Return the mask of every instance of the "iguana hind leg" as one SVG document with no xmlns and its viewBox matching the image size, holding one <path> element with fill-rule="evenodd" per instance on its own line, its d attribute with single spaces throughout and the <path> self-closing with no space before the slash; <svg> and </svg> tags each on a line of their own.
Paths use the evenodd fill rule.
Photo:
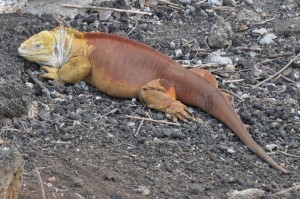
<svg viewBox="0 0 300 199">
<path fill-rule="evenodd" d="M 170 81 L 163 79 L 158 79 L 149 82 L 142 87 L 139 93 L 139 98 L 141 102 L 145 104 L 150 108 L 165 112 L 166 114 L 171 116 L 174 122 L 176 123 L 177 119 L 184 120 L 194 120 L 194 118 L 188 108 L 183 104 L 180 101 L 176 100 L 176 92 L 174 86 Z"/>
<path fill-rule="evenodd" d="M 76 82 L 84 80 L 89 74 L 91 69 L 91 65 L 89 60 L 84 57 L 76 57 L 72 58 L 65 64 L 60 68 L 45 66 L 43 66 L 40 68 L 47 71 L 47 73 L 43 74 L 42 77 L 56 80 L 62 83 L 76 83 Z"/>
</svg>

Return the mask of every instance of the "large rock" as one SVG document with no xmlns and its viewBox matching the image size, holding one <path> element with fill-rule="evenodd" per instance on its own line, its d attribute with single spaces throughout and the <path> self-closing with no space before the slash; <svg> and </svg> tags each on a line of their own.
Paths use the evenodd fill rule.
<svg viewBox="0 0 300 199">
<path fill-rule="evenodd" d="M 29 12 L 33 14 L 36 14 L 41 15 L 46 13 L 51 14 L 54 16 L 62 15 L 64 16 L 68 16 L 72 18 L 77 14 L 80 13 L 82 14 L 85 13 L 85 9 L 71 8 L 67 8 L 62 6 L 62 4 L 82 5 L 85 6 L 89 5 L 94 2 L 92 1 L 94 0 L 33 0 L 28 3 L 27 7 L 22 8 L 22 12 Z"/>
<path fill-rule="evenodd" d="M 24 163 L 24 162 L 20 154 L 15 147 L 4 147 L 0 152 L 0 198 L 3 199 L 18 199 L 21 190 L 23 177 Z"/>
<path fill-rule="evenodd" d="M 0 34 L 0 103 L 0 126 L 4 118 L 20 117 L 24 114 L 27 114 L 29 105 L 32 100 L 32 91 L 25 86 L 24 80 L 21 79 L 21 74 L 24 73 L 24 59 L 20 58 L 17 51 L 20 44 L 26 39 L 32 35 L 44 29 L 49 29 L 53 28 L 48 21 L 52 19 L 52 18 L 46 16 L 40 17 L 34 16 L 30 14 L 4 14 L 0 16 L 0 25 L 1 29 Z M 30 26 L 30 29 L 24 29 L 25 26 Z"/>
</svg>

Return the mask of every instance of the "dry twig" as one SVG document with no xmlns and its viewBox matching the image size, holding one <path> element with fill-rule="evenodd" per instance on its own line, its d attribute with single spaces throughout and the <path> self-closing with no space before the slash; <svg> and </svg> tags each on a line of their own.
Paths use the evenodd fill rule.
<svg viewBox="0 0 300 199">
<path fill-rule="evenodd" d="M 216 7 L 212 7 L 213 10 L 216 11 L 235 11 L 235 8 L 234 7 L 226 6 L 220 6 Z"/>
<path fill-rule="evenodd" d="M 215 67 L 219 67 L 220 65 L 216 63 L 209 63 L 205 64 L 202 64 L 194 65 L 191 67 L 196 68 L 196 67 L 203 68 L 208 68 Z"/>
<path fill-rule="evenodd" d="M 244 81 L 244 79 L 238 79 L 234 80 L 224 80 L 221 82 L 225 84 L 230 83 L 235 83 Z"/>
<path fill-rule="evenodd" d="M 45 192 L 42 179 L 39 171 L 37 167 L 35 170 L 36 174 L 37 173 L 41 186 L 42 193 L 43 199 L 47 199 L 46 198 Z"/>
<path fill-rule="evenodd" d="M 158 0 L 159 3 L 163 3 L 176 8 L 180 8 L 181 7 L 177 4 L 171 2 L 167 0 Z"/>
<path fill-rule="evenodd" d="M 291 60 L 290 60 L 288 64 L 287 64 L 281 69 L 277 72 L 270 76 L 266 79 L 253 86 L 252 89 L 254 89 L 270 80 L 277 76 L 289 67 L 294 61 L 300 57 L 300 53 L 298 53 L 297 56 L 296 56 Z"/>
<path fill-rule="evenodd" d="M 136 119 L 138 120 L 142 120 L 158 123 L 167 124 L 171 125 L 180 126 L 180 124 L 178 123 L 169 122 L 162 120 L 156 120 L 148 118 L 141 117 L 137 117 L 133 116 L 125 115 L 126 118 Z"/>
<path fill-rule="evenodd" d="M 104 7 L 90 6 L 75 5 L 69 4 L 60 4 L 64 7 L 72 8 L 85 9 L 103 10 L 110 11 L 121 12 L 137 14 L 148 15 L 152 15 L 152 13 L 148 12 L 144 12 L 136 10 L 130 10 L 120 9 Z"/>
<path fill-rule="evenodd" d="M 241 46 L 239 47 L 235 47 L 234 49 L 242 50 L 257 51 L 262 51 L 262 48 L 258 47 L 253 47 Z"/>
<path fill-rule="evenodd" d="M 271 54 L 266 57 L 270 59 L 281 57 L 287 57 L 295 55 L 294 54 L 294 52 L 287 52 L 285 53 L 281 53 Z"/>
<path fill-rule="evenodd" d="M 143 119 L 142 119 L 136 131 L 135 136 L 137 136 L 139 132 L 141 127 L 143 124 L 145 120 Z"/>
<path fill-rule="evenodd" d="M 46 94 L 47 98 L 51 101 L 52 101 L 52 98 L 51 98 L 49 90 L 36 78 L 34 76 L 31 72 L 30 70 L 26 70 L 26 72 L 29 76 L 42 90 L 42 92 Z"/>
<path fill-rule="evenodd" d="M 229 94 L 236 97 L 237 98 L 242 102 L 244 102 L 244 99 L 240 97 L 240 96 L 229 90 L 225 89 L 220 89 L 221 91 Z"/>
<path fill-rule="evenodd" d="M 256 23 L 251 24 L 253 25 L 261 25 L 271 21 L 275 19 L 274 16 L 273 18 L 265 20 L 265 21 L 258 22 Z"/>
<path fill-rule="evenodd" d="M 295 155 L 287 153 L 283 151 L 278 150 L 278 152 L 279 152 L 287 156 L 298 158 L 300 158 L 300 156 Z"/>
</svg>

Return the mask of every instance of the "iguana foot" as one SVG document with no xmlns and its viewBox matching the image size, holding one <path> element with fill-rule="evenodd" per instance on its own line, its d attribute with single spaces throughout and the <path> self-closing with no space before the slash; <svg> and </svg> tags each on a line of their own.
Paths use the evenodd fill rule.
<svg viewBox="0 0 300 199">
<path fill-rule="evenodd" d="M 59 69 L 54 67 L 42 66 L 41 65 L 41 69 L 45 70 L 46 71 L 48 72 L 42 75 L 43 78 L 51 79 L 59 81 L 60 79 L 59 73 Z"/>
<path fill-rule="evenodd" d="M 180 102 L 176 100 L 173 100 L 169 105 L 162 109 L 166 114 L 168 118 L 169 117 L 173 119 L 172 120 L 173 122 L 177 122 L 178 119 L 184 121 L 195 121 L 195 119 L 190 111 L 185 105 Z M 162 106 L 164 103 L 163 101 Z"/>
<path fill-rule="evenodd" d="M 165 112 L 167 116 L 170 116 L 175 123 L 178 119 L 181 120 L 185 121 L 190 120 L 195 120 L 188 108 L 183 104 L 180 101 L 176 100 L 176 92 L 174 86 L 170 81 L 163 79 L 158 79 L 149 82 L 142 87 L 139 93 L 139 97 L 140 101 L 144 103 L 150 108 Z"/>
</svg>

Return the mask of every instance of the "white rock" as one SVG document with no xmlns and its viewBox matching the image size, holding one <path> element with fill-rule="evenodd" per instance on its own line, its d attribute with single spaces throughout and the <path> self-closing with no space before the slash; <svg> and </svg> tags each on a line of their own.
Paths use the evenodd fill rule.
<svg viewBox="0 0 300 199">
<path fill-rule="evenodd" d="M 183 60 L 182 65 L 186 66 L 190 66 L 190 61 L 188 60 Z"/>
<path fill-rule="evenodd" d="M 257 54 L 256 52 L 252 51 L 250 51 L 249 54 L 253 59 Z"/>
<path fill-rule="evenodd" d="M 172 40 L 170 43 L 170 48 L 173 49 L 174 49 L 176 45 Z"/>
<path fill-rule="evenodd" d="M 25 85 L 30 88 L 33 88 L 33 84 L 29 82 L 26 82 Z"/>
<path fill-rule="evenodd" d="M 227 193 L 228 197 L 228 199 L 251 199 L 258 198 L 256 199 L 260 198 L 265 195 L 265 191 L 264 191 L 260 189 L 255 188 L 252 188 L 248 189 L 240 191 L 234 190 L 233 192 L 229 193 Z"/>
<path fill-rule="evenodd" d="M 262 39 L 260 39 L 259 43 L 262 44 L 269 44 L 273 42 L 273 39 L 275 39 L 278 37 L 276 35 L 272 33 L 270 33 L 266 34 Z"/>
<path fill-rule="evenodd" d="M 234 72 L 235 70 L 235 65 L 229 64 L 225 66 L 224 69 L 226 72 Z"/>
<path fill-rule="evenodd" d="M 135 123 L 133 122 L 128 122 L 127 125 L 128 126 L 130 127 L 135 126 Z"/>
<path fill-rule="evenodd" d="M 218 51 L 216 51 L 211 53 L 206 57 L 205 62 L 208 63 L 214 63 L 222 65 L 230 65 L 230 64 L 232 65 L 233 64 L 232 60 L 228 57 L 221 57 L 220 52 Z"/>
<path fill-rule="evenodd" d="M 222 6 L 223 4 L 223 0 L 208 0 L 208 4 L 214 6 Z"/>
<path fill-rule="evenodd" d="M 197 60 L 196 63 L 196 65 L 202 65 L 202 60 Z"/>
<path fill-rule="evenodd" d="M 177 0 L 181 3 L 183 3 L 190 4 L 191 2 L 191 0 Z"/>
<path fill-rule="evenodd" d="M 264 35 L 268 33 L 267 29 L 263 28 L 259 28 L 261 29 L 255 29 L 252 31 L 252 35 L 258 37 Z"/>
<path fill-rule="evenodd" d="M 265 146 L 266 150 L 270 152 L 277 150 L 279 148 L 277 144 L 269 144 Z"/>
<path fill-rule="evenodd" d="M 237 19 L 241 21 L 243 20 L 252 21 L 261 21 L 261 19 L 259 15 L 260 14 L 258 14 L 252 10 L 244 9 L 242 9 L 237 15 Z"/>
<path fill-rule="evenodd" d="M 181 49 L 178 49 L 173 52 L 175 52 L 175 56 L 178 57 L 182 56 L 183 54 Z"/>
<path fill-rule="evenodd" d="M 235 153 L 235 150 L 231 148 L 227 149 L 227 152 L 233 154 L 231 153 Z"/>
<path fill-rule="evenodd" d="M 146 196 L 150 194 L 150 189 L 147 187 L 143 186 L 139 186 L 137 191 L 143 195 Z"/>
</svg>

